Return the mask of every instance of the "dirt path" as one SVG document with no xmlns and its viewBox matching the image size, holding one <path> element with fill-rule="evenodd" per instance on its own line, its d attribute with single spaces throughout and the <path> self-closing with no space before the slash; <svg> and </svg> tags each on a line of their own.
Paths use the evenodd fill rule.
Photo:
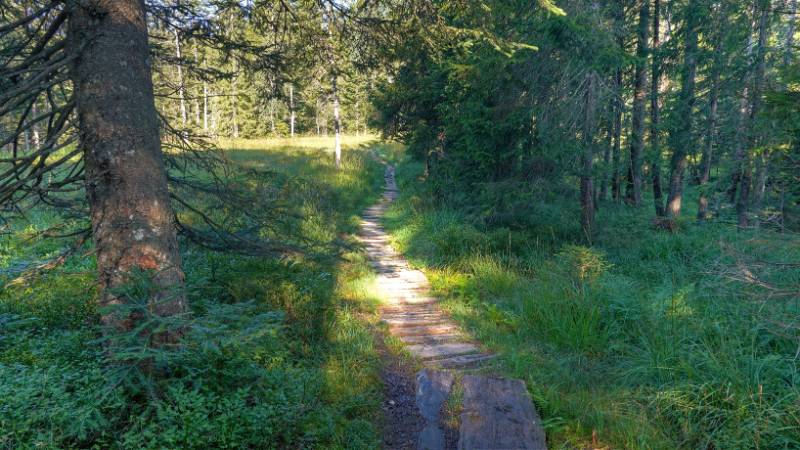
<svg viewBox="0 0 800 450">
<path fill-rule="evenodd" d="M 415 375 L 415 400 L 418 411 L 408 412 L 409 376 L 404 379 L 386 378 L 387 392 L 392 395 L 400 389 L 405 409 L 389 409 L 390 421 L 397 429 L 389 430 L 385 444 L 390 448 L 414 448 L 436 450 L 455 447 L 443 424 L 442 411 L 455 386 L 459 386 L 458 402 L 460 425 L 457 438 L 457 449 L 545 449 L 544 433 L 523 382 L 466 373 L 496 356 L 483 350 L 463 332 L 457 324 L 438 308 L 437 300 L 429 295 L 430 286 L 424 273 L 410 267 L 407 261 L 390 246 L 388 235 L 379 223 L 387 208 L 398 196 L 394 167 L 388 165 L 385 174 L 385 192 L 382 200 L 364 212 L 359 236 L 376 271 L 384 304 L 380 318 L 388 325 L 390 333 L 401 340 L 410 354 L 419 359 L 425 368 Z M 396 444 L 398 434 L 406 437 L 404 446 Z M 425 419 L 422 425 L 417 415 Z M 408 434 L 418 434 L 410 440 Z M 411 421 L 407 414 L 417 417 Z M 416 446 L 407 445 L 416 441 Z"/>
</svg>

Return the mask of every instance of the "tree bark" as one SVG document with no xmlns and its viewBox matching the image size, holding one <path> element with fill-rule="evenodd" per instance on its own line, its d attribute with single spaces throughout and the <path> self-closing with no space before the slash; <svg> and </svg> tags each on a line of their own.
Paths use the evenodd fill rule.
<svg viewBox="0 0 800 450">
<path fill-rule="evenodd" d="M 660 4 L 660 0 L 654 0 L 653 23 L 653 52 L 651 82 L 650 113 L 651 117 L 650 130 L 651 157 L 650 161 L 655 213 L 657 217 L 662 217 L 665 215 L 663 195 L 661 183 L 661 159 L 660 136 L 660 105 L 659 101 L 661 74 L 660 61 L 660 17 L 661 11 Z"/>
<path fill-rule="evenodd" d="M 714 147 L 715 143 L 718 108 L 719 78 L 719 67 L 714 67 L 711 77 L 711 86 L 709 96 L 709 108 L 704 146 L 701 161 L 701 166 L 698 186 L 699 190 L 697 220 L 705 220 L 708 218 L 708 201 L 707 194 L 703 191 L 710 178 Z M 715 62 L 715 66 L 719 64 Z"/>
<path fill-rule="evenodd" d="M 333 13 L 331 5 L 327 15 L 324 21 L 328 39 L 327 44 L 327 52 L 328 62 L 331 80 L 331 91 L 334 123 L 335 143 L 335 166 L 338 170 L 341 166 L 341 139 L 340 135 L 341 131 L 340 112 L 339 110 L 340 106 L 338 92 L 338 68 L 334 54 L 332 25 L 333 27 Z"/>
<path fill-rule="evenodd" d="M 761 98 L 766 70 L 766 52 L 769 16 L 771 9 L 771 0 L 757 0 L 761 4 L 761 8 L 758 29 L 759 34 L 756 52 L 756 62 L 752 85 L 749 118 L 746 132 L 748 147 L 745 153 L 739 190 L 739 197 L 736 204 L 738 227 L 743 228 L 749 226 L 750 194 L 752 178 L 751 153 L 757 142 L 757 134 L 752 128 L 761 106 Z"/>
<path fill-rule="evenodd" d="M 593 199 L 593 187 L 592 176 L 594 153 L 594 145 L 596 97 L 596 79 L 597 75 L 593 72 L 589 72 L 586 77 L 585 110 L 583 124 L 583 142 L 582 167 L 580 181 L 581 213 L 581 223 L 583 231 L 589 242 L 591 243 L 593 234 L 595 207 Z"/>
<path fill-rule="evenodd" d="M 621 157 L 621 145 L 622 123 L 623 106 L 622 101 L 622 72 L 619 68 L 615 74 L 615 95 L 614 102 L 613 139 L 614 141 L 612 153 L 612 178 L 611 182 L 612 188 L 612 197 L 617 202 L 621 201 L 621 169 L 620 165 Z"/>
<path fill-rule="evenodd" d="M 794 35 L 796 30 L 797 0 L 790 0 L 790 12 L 788 20 L 786 39 L 783 62 L 786 67 L 791 63 L 794 56 Z"/>
<path fill-rule="evenodd" d="M 687 165 L 687 157 L 689 148 L 692 144 L 692 114 L 695 101 L 695 85 L 697 58 L 698 37 L 697 33 L 698 15 L 698 7 L 697 0 L 689 0 L 687 7 L 687 14 L 684 39 L 685 45 L 684 63 L 681 78 L 682 83 L 676 111 L 676 124 L 673 133 L 673 151 L 667 207 L 667 216 L 671 218 L 680 217 L 684 178 Z"/>
<path fill-rule="evenodd" d="M 234 61 L 234 75 L 231 83 L 232 93 L 231 97 L 232 105 L 231 117 L 232 119 L 232 138 L 239 138 L 238 111 L 238 104 L 237 100 L 238 98 L 237 83 L 238 63 L 235 59 Z"/>
<path fill-rule="evenodd" d="M 295 127 L 296 115 L 294 107 L 294 91 L 293 86 L 291 83 L 289 86 L 289 98 L 290 120 L 290 137 L 294 138 L 295 132 Z"/>
<path fill-rule="evenodd" d="M 634 93 L 632 117 L 630 157 L 631 169 L 631 183 L 632 191 L 630 196 L 633 204 L 638 207 L 641 203 L 642 189 L 642 157 L 644 150 L 645 115 L 647 68 L 649 17 L 649 0 L 643 0 L 640 8 L 637 38 L 637 59 L 635 67 L 634 84 Z"/>
<path fill-rule="evenodd" d="M 174 30 L 177 64 L 178 86 L 178 94 L 180 105 L 180 111 L 182 124 L 185 128 L 187 121 L 187 112 L 185 100 L 185 89 L 181 59 L 182 57 L 180 39 L 179 34 L 177 29 Z"/>
<path fill-rule="evenodd" d="M 602 202 L 608 200 L 608 192 L 609 182 L 612 175 L 611 170 L 611 161 L 613 145 L 613 125 L 608 127 L 606 141 L 604 145 L 603 158 L 603 170 L 601 186 L 598 200 Z"/>
<path fill-rule="evenodd" d="M 699 192 L 698 203 L 697 219 L 701 221 L 708 219 L 708 199 L 707 194 L 704 189 L 710 178 L 713 157 L 713 153 L 716 142 L 716 133 L 718 109 L 720 74 L 723 62 L 722 57 L 722 28 L 715 32 L 713 39 L 714 56 L 710 76 L 709 101 L 707 120 L 704 145 L 700 165 L 700 171 L 698 179 L 698 188 Z M 724 27 L 724 18 L 720 17 L 723 21 L 723 29 Z"/>
<path fill-rule="evenodd" d="M 103 306 L 120 304 L 126 299 L 115 295 L 115 289 L 128 282 L 133 271 L 149 271 L 155 287 L 147 300 L 153 313 L 164 316 L 179 314 L 186 310 L 186 301 L 182 290 L 184 278 L 160 141 L 159 122 L 154 102 L 144 5 L 141 0 L 91 0 L 70 3 L 68 36 L 69 46 L 77 55 L 71 67 L 86 173 L 86 187 L 97 259 L 98 279 L 102 292 L 100 302 Z M 106 314 L 102 319 L 108 325 L 126 330 L 134 327 L 133 318 L 121 319 Z M 156 336 L 159 341 L 177 339 L 177 334 Z"/>
</svg>

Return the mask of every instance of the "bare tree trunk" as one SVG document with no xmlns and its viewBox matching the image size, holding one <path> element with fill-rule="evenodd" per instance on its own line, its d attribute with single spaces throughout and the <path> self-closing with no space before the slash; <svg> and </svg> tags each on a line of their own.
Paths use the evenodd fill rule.
<svg viewBox="0 0 800 450">
<path fill-rule="evenodd" d="M 231 83 L 232 93 L 231 99 L 232 103 L 232 134 L 233 138 L 239 138 L 238 113 L 238 106 L 237 102 L 238 94 L 237 87 L 238 61 L 234 58 L 234 75 Z"/>
<path fill-rule="evenodd" d="M 755 189 L 753 203 L 754 208 L 757 212 L 761 210 L 766 193 L 766 185 L 769 175 L 769 168 L 771 157 L 771 153 L 768 152 L 757 157 L 756 170 L 756 176 Z"/>
<path fill-rule="evenodd" d="M 41 143 L 39 129 L 37 122 L 31 128 L 31 133 L 33 148 L 38 149 Z M 38 99 L 34 100 L 31 106 L 31 112 L 33 118 L 37 117 L 39 113 L 37 105 Z"/>
<path fill-rule="evenodd" d="M 661 13 L 660 0 L 654 0 L 653 23 L 653 43 L 652 47 L 654 52 L 652 62 L 650 109 L 651 121 L 650 126 L 651 156 L 650 161 L 655 213 L 657 217 L 662 217 L 665 215 L 663 195 L 661 183 L 661 159 L 660 136 L 660 106 L 659 101 L 661 74 L 660 61 L 661 58 L 659 53 L 660 49 L 660 17 Z"/>
<path fill-rule="evenodd" d="M 154 102 L 144 6 L 140 0 L 89 0 L 70 3 L 69 48 L 80 52 L 71 68 L 86 171 L 86 190 L 91 212 L 91 221 L 97 261 L 98 279 L 102 292 L 100 303 L 105 306 L 123 303 L 125 299 L 114 295 L 114 289 L 130 281 L 130 273 L 137 270 L 151 271 L 153 284 L 158 288 L 151 291 L 149 300 L 151 311 L 164 317 L 185 312 L 186 302 L 182 289 L 184 280 L 159 135 L 159 122 Z M 106 324 L 127 330 L 134 326 L 133 317 L 121 321 L 107 314 L 103 319 Z M 177 335 L 162 335 L 154 337 L 160 342 L 176 340 Z"/>
<path fill-rule="evenodd" d="M 649 0 L 643 0 L 640 9 L 637 39 L 637 60 L 635 68 L 633 109 L 632 116 L 630 159 L 631 163 L 631 179 L 632 189 L 631 198 L 634 205 L 638 207 L 641 203 L 642 181 L 642 156 L 644 152 L 645 113 L 647 74 L 648 34 L 649 26 Z"/>
<path fill-rule="evenodd" d="M 609 126 L 607 132 L 607 137 L 604 145 L 603 158 L 604 170 L 603 170 L 601 186 L 598 200 L 601 202 L 603 201 L 607 201 L 609 184 L 610 180 L 613 175 L 611 171 L 611 157 L 613 145 L 613 126 Z"/>
<path fill-rule="evenodd" d="M 295 132 L 295 125 L 296 115 L 294 107 L 294 97 L 293 93 L 294 91 L 293 86 L 291 83 L 289 86 L 289 94 L 290 122 L 290 137 L 294 138 Z"/>
<path fill-rule="evenodd" d="M 739 197 L 736 204 L 738 227 L 743 228 L 749 226 L 750 194 L 750 185 L 752 180 L 751 153 L 757 142 L 757 135 L 752 128 L 755 120 L 760 110 L 766 67 L 766 60 L 765 56 L 767 43 L 769 13 L 771 12 L 771 0 L 764 0 L 762 4 L 759 22 L 758 41 L 756 53 L 756 63 L 751 92 L 750 111 L 746 135 L 748 145 L 743 163 Z"/>
<path fill-rule="evenodd" d="M 725 24 L 723 23 L 721 29 L 716 30 L 713 39 L 714 54 L 711 71 L 710 80 L 709 103 L 705 138 L 700 167 L 700 172 L 698 180 L 698 188 L 699 192 L 698 203 L 697 219 L 702 221 L 708 219 L 708 199 L 707 194 L 704 189 L 710 178 L 714 147 L 716 143 L 716 133 L 718 109 L 720 74 L 723 62 L 722 57 L 722 35 Z M 724 21 L 723 15 L 720 15 L 720 19 Z"/>
<path fill-rule="evenodd" d="M 178 94 L 180 105 L 180 109 L 182 124 L 185 128 L 187 121 L 187 112 L 184 95 L 185 87 L 184 83 L 181 59 L 182 55 L 179 34 L 177 29 L 174 30 L 177 62 L 178 86 Z"/>
<path fill-rule="evenodd" d="M 689 148 L 692 144 L 692 114 L 695 101 L 695 84 L 697 61 L 697 49 L 698 43 L 697 26 L 699 14 L 697 0 L 689 0 L 687 7 L 686 29 L 684 37 L 685 43 L 685 51 L 681 90 L 676 111 L 676 126 L 674 132 L 674 149 L 672 158 L 668 200 L 667 205 L 667 217 L 674 218 L 680 216 L 685 171 L 687 166 L 687 157 Z"/>
<path fill-rule="evenodd" d="M 328 37 L 327 48 L 329 69 L 331 78 L 331 89 L 333 112 L 335 139 L 335 165 L 338 170 L 341 166 L 341 139 L 340 135 L 341 131 L 340 113 L 339 108 L 340 108 L 337 83 L 338 81 L 338 67 L 335 59 L 333 43 L 333 34 L 332 29 L 333 15 L 332 6 L 329 6 L 327 20 L 324 20 Z"/>
<path fill-rule="evenodd" d="M 195 126 L 200 126 L 200 110 L 198 97 L 195 95 L 193 95 L 193 101 L 195 121 Z M 195 66 L 197 66 L 199 61 L 198 56 L 197 46 L 195 45 L 193 49 Z"/>
<path fill-rule="evenodd" d="M 581 223 L 583 231 L 589 242 L 591 243 L 593 234 L 595 207 L 593 197 L 594 193 L 593 191 L 592 174 L 594 154 L 594 145 L 596 97 L 596 79 L 597 75 L 593 72 L 587 74 L 587 84 L 585 98 L 585 113 L 583 127 L 583 139 L 582 168 L 580 180 L 581 212 Z"/>
<path fill-rule="evenodd" d="M 789 0 L 790 6 L 790 14 L 788 20 L 784 57 L 783 61 L 785 66 L 788 66 L 792 61 L 794 53 L 794 35 L 796 30 L 797 4 L 797 0 Z"/>
<path fill-rule="evenodd" d="M 209 103 L 209 92 L 207 82 L 203 80 L 203 130 L 207 132 L 209 127 L 208 115 Z"/>
<path fill-rule="evenodd" d="M 615 95 L 614 102 L 613 139 L 614 141 L 612 155 L 612 175 L 611 179 L 612 191 L 612 197 L 617 202 L 621 201 L 621 169 L 620 165 L 621 157 L 622 113 L 623 115 L 622 92 L 622 70 L 618 69 L 615 75 Z"/>
<path fill-rule="evenodd" d="M 271 98 L 268 102 L 269 117 L 272 135 L 276 135 L 275 109 L 275 100 Z"/>
<path fill-rule="evenodd" d="M 739 113 L 737 119 L 736 136 L 733 157 L 733 169 L 731 173 L 731 179 L 730 186 L 727 191 L 730 202 L 735 204 L 737 200 L 737 194 L 741 180 L 746 148 L 748 121 L 750 114 L 750 84 L 749 80 L 745 80 L 743 91 L 739 99 Z M 748 59 L 751 57 L 753 49 L 752 39 L 756 11 L 754 8 L 746 45 L 746 51 Z"/>
<path fill-rule="evenodd" d="M 708 217 L 708 200 L 707 195 L 704 191 L 704 187 L 709 182 L 716 135 L 716 126 L 718 110 L 719 76 L 719 62 L 715 62 L 715 67 L 711 76 L 711 86 L 709 96 L 709 108 L 705 140 L 701 162 L 701 170 L 699 178 L 699 186 L 698 209 L 697 216 L 698 220 L 706 220 Z"/>
<path fill-rule="evenodd" d="M 208 113 L 209 107 L 209 93 L 208 84 L 204 76 L 203 85 L 203 128 L 204 132 L 207 132 L 209 127 Z M 203 65 L 205 69 L 206 66 L 206 60 L 204 55 Z"/>
</svg>

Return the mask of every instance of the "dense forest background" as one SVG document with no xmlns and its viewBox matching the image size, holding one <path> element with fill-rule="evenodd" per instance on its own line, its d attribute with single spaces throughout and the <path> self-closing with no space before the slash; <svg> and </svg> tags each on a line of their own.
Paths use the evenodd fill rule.
<svg viewBox="0 0 800 450">
<path fill-rule="evenodd" d="M 395 247 L 426 272 L 445 310 L 497 357 L 493 371 L 525 380 L 543 420 L 551 448 L 795 448 L 800 445 L 799 396 L 800 296 L 800 54 L 797 42 L 798 0 L 353 0 L 61 0 L 0 0 L 0 448 L 377 448 L 386 423 L 382 372 L 388 355 L 405 362 L 397 343 L 383 336 L 377 313 L 380 301 L 365 254 L 353 239 L 360 212 L 379 197 L 384 161 L 396 166 L 401 195 L 383 220 Z"/>
</svg>

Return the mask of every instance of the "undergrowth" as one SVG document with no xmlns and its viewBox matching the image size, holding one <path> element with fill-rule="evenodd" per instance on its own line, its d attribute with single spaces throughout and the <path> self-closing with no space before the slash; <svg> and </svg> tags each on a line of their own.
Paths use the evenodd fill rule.
<svg viewBox="0 0 800 450">
<path fill-rule="evenodd" d="M 395 151 L 401 196 L 388 213 L 385 221 L 396 247 L 427 272 L 436 294 L 444 298 L 443 307 L 481 342 L 500 354 L 496 371 L 525 380 L 546 426 L 550 448 L 585 448 L 593 442 L 604 448 L 658 449 L 787 449 L 800 447 L 800 375 L 797 362 L 800 346 L 798 293 L 800 238 L 765 230 L 739 231 L 722 221 L 699 224 L 684 218 L 675 234 L 651 228 L 651 209 L 602 203 L 597 222 L 600 226 L 592 246 L 587 245 L 578 227 L 578 199 L 538 199 L 525 190 L 515 193 L 516 199 L 532 198 L 526 206 L 518 203 L 512 217 L 486 218 L 495 203 L 483 198 L 467 203 L 451 196 L 439 202 L 424 179 L 422 165 L 408 160 Z"/>
<path fill-rule="evenodd" d="M 296 256 L 282 260 L 211 252 L 183 241 L 182 249 L 191 314 L 167 320 L 148 316 L 146 305 L 138 304 L 147 285 L 135 282 L 125 292 L 127 308 L 139 308 L 143 328 L 121 335 L 103 333 L 98 323 L 94 269 L 89 246 L 67 260 L 65 264 L 34 279 L 18 279 L 21 270 L 60 253 L 65 242 L 37 237 L 37 232 L 54 225 L 60 217 L 40 208 L 29 213 L 26 220 L 14 219 L 0 239 L 0 448 L 377 448 L 379 441 L 377 413 L 381 398 L 378 357 L 366 318 L 375 310 L 375 302 L 359 288 L 370 280 L 368 265 L 347 236 L 355 230 L 358 213 L 378 197 L 383 169 L 370 157 L 368 139 L 351 139 L 343 154 L 343 170 L 335 170 L 326 148 L 332 141 L 297 139 L 292 142 L 248 141 L 225 142 L 226 153 L 235 164 L 279 173 L 293 188 L 282 191 L 296 218 L 286 239 L 315 243 L 313 257 Z M 185 331 L 180 347 L 154 349 L 142 335 L 176 326 Z"/>
</svg>

